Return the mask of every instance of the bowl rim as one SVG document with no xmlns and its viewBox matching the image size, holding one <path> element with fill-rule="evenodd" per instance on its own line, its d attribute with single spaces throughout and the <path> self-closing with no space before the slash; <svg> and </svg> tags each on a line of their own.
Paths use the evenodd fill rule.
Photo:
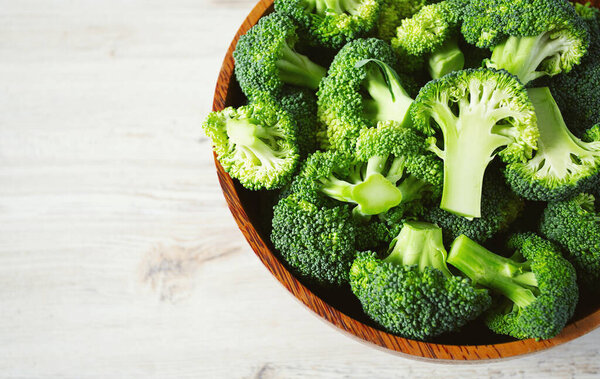
<svg viewBox="0 0 600 379">
<path fill-rule="evenodd" d="M 566 343 L 592 331 L 600 326 L 600 309 L 580 320 L 569 323 L 558 336 L 548 340 L 537 341 L 532 339 L 485 345 L 454 345 L 424 342 L 401 337 L 376 329 L 350 317 L 327 303 L 307 288 L 294 277 L 270 250 L 254 227 L 243 206 L 232 179 L 218 162 L 216 155 L 213 151 L 214 160 L 220 185 L 228 206 L 239 228 L 257 256 L 275 278 L 298 300 L 322 319 L 358 340 L 406 357 L 426 360 L 457 361 L 471 361 L 497 359 L 514 357 L 541 351 Z M 244 34 L 266 13 L 272 8 L 273 0 L 259 0 L 238 30 L 226 53 L 217 81 L 212 110 L 217 111 L 223 110 L 227 105 L 227 95 L 234 76 L 234 67 L 233 52 L 240 36 Z"/>
</svg>

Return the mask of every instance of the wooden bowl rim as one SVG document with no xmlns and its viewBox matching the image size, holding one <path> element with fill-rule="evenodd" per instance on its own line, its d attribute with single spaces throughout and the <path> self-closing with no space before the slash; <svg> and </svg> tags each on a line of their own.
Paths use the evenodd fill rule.
<svg viewBox="0 0 600 379">
<path fill-rule="evenodd" d="M 243 234 L 258 257 L 271 273 L 290 292 L 303 304 L 320 317 L 355 338 L 410 358 L 445 361 L 449 360 L 462 361 L 481 360 L 507 358 L 536 352 L 560 345 L 586 334 L 600 326 L 600 309 L 580 320 L 569 323 L 557 337 L 547 340 L 537 341 L 533 339 L 486 345 L 454 345 L 430 343 L 407 339 L 370 327 L 346 315 L 337 309 L 329 305 L 313 293 L 293 276 L 270 250 L 257 232 L 244 209 L 231 177 L 226 173 L 214 155 L 214 160 L 220 185 L 230 210 Z M 233 52 L 239 37 L 257 22 L 273 4 L 273 0 L 260 0 L 239 28 L 226 54 L 217 82 L 213 104 L 213 111 L 220 111 L 226 107 L 227 94 L 234 74 Z"/>
</svg>

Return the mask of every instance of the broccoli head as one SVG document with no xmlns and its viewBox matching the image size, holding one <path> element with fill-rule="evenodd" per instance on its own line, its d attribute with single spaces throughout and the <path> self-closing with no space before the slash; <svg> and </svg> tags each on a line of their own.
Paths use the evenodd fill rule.
<svg viewBox="0 0 600 379">
<path fill-rule="evenodd" d="M 298 128 L 298 149 L 301 157 L 304 158 L 309 154 L 317 150 L 319 145 L 318 136 L 320 132 L 319 125 L 317 121 L 317 108 L 316 97 L 314 93 L 307 89 L 303 89 L 292 87 L 288 87 L 283 89 L 282 93 L 278 100 L 282 108 L 289 113 L 296 123 Z"/>
<path fill-rule="evenodd" d="M 600 283 L 600 217 L 594 205 L 595 201 L 594 196 L 583 193 L 567 200 L 549 203 L 543 214 L 540 229 L 542 234 L 549 239 L 559 243 L 565 250 L 567 258 L 572 262 L 576 269 L 580 280 L 586 287 L 597 292 L 600 290 L 599 281 Z"/>
<path fill-rule="evenodd" d="M 557 76 L 548 81 L 548 85 L 569 127 L 574 134 L 580 137 L 590 128 L 595 125 L 600 125 L 600 97 L 597 92 L 600 87 L 600 10 L 590 7 L 588 2 L 587 7 L 576 3 L 575 8 L 584 20 L 590 31 L 591 39 L 587 55 L 582 58 L 580 65 L 576 66 L 567 74 Z"/>
<path fill-rule="evenodd" d="M 507 187 L 502 176 L 496 172 L 487 172 L 484 180 L 482 193 L 481 212 L 481 218 L 469 219 L 446 211 L 437 207 L 432 207 L 425 212 L 424 216 L 425 220 L 434 223 L 442 228 L 446 241 L 452 241 L 462 234 L 480 243 L 484 242 L 498 234 L 507 230 L 512 223 L 517 219 L 524 207 L 524 201 Z"/>
<path fill-rule="evenodd" d="M 352 265 L 349 276 L 352 291 L 359 299 L 366 314 L 388 331 L 408 338 L 425 339 L 447 332 L 456 330 L 477 317 L 491 305 L 491 299 L 487 291 L 475 287 L 469 279 L 452 275 L 446 265 L 447 254 L 442 241 L 442 230 L 434 225 L 421 222 L 407 222 L 391 245 L 391 250 L 386 258 L 381 260 L 372 252 L 360 253 Z"/>
<path fill-rule="evenodd" d="M 318 95 L 318 113 L 320 121 L 327 127 L 328 140 L 332 148 L 351 153 L 354 149 L 356 141 L 361 130 L 376 126 L 377 122 L 394 120 L 402 124 L 410 122 L 409 110 L 413 101 L 393 67 L 397 65 L 397 58 L 389 45 L 383 41 L 376 39 L 358 39 L 344 46 L 334 59 L 327 76 L 321 83 Z"/>
<path fill-rule="evenodd" d="M 289 16 L 300 26 L 300 30 L 308 43 L 314 46 L 323 46 L 338 49 L 348 42 L 364 35 L 373 29 L 379 15 L 381 0 L 275 0 L 275 10 L 279 13 Z"/>
<path fill-rule="evenodd" d="M 202 126 L 206 134 L 211 140 L 218 159 L 225 171 L 234 178 L 238 179 L 243 186 L 251 190 L 268 189 L 277 189 L 289 183 L 292 175 L 297 167 L 299 160 L 297 141 L 297 126 L 292 117 L 267 96 L 248 105 L 237 108 L 229 107 L 222 111 L 210 113 Z"/>
<path fill-rule="evenodd" d="M 355 155 L 348 155 L 333 151 L 317 152 L 309 158 L 292 184 L 292 191 L 300 193 L 307 199 L 317 202 L 322 196 L 341 202 L 355 204 L 354 214 L 363 218 L 384 213 L 395 207 L 402 206 L 404 211 L 408 211 L 413 207 L 419 208 L 417 204 L 437 198 L 441 192 L 442 168 L 441 162 L 432 154 L 425 151 L 425 139 L 409 128 L 400 128 L 393 123 L 381 123 L 378 128 L 365 130 L 359 138 Z"/>
<path fill-rule="evenodd" d="M 381 11 L 376 26 L 377 31 L 376 36 L 381 39 L 390 42 L 396 35 L 396 30 L 400 25 L 403 19 L 411 17 L 431 1 L 425 0 L 383 0 L 381 4 Z"/>
<path fill-rule="evenodd" d="M 490 251 L 463 235 L 457 238 L 452 245 L 447 261 L 468 276 L 475 283 L 485 287 L 502 296 L 489 311 L 486 317 L 486 323 L 492 331 L 521 339 L 533 338 L 538 339 L 548 339 L 557 335 L 564 327 L 573 314 L 578 301 L 579 295 L 574 267 L 562 257 L 559 248 L 553 244 L 532 233 L 513 235 L 508 242 L 508 248 L 516 253 L 510 258 L 505 258 Z"/>
<path fill-rule="evenodd" d="M 553 76 L 563 72 L 568 72 L 577 65 L 585 54 L 589 43 L 589 34 L 583 22 L 569 3 L 564 0 L 533 0 L 516 2 L 512 0 L 450 0 L 458 2 L 462 24 L 462 32 L 468 42 L 479 47 L 487 47 L 492 49 L 492 56 L 487 62 L 487 68 L 504 69 L 517 76 L 523 84 L 545 75 Z"/>
<path fill-rule="evenodd" d="M 464 217 L 475 218 L 481 217 L 481 197 L 484 174 L 488 165 L 497 154 L 505 161 L 524 161 L 530 158 L 537 143 L 538 133 L 534 109 L 522 84 L 513 76 L 505 72 L 486 69 L 469 69 L 451 73 L 440 79 L 432 81 L 423 87 L 416 99 L 412 110 L 414 126 L 423 132 L 432 136 L 439 130 L 443 136 L 443 148 L 438 147 L 434 136 L 430 147 L 444 162 L 444 176 L 443 193 L 440 208 Z"/>
<path fill-rule="evenodd" d="M 398 28 L 396 36 L 392 41 L 392 46 L 398 53 L 401 58 L 401 65 L 408 67 L 414 67 L 413 62 L 422 62 L 425 58 L 428 63 L 427 67 L 432 78 L 437 79 L 453 71 L 464 69 L 465 57 L 458 45 L 455 35 L 457 18 L 448 2 L 442 2 L 426 6 L 410 18 L 404 19 Z"/>
<path fill-rule="evenodd" d="M 356 237 L 357 229 L 354 224 L 350 209 L 345 205 L 329 208 L 319 206 L 303 199 L 297 194 L 293 194 L 280 200 L 274 208 L 274 213 L 272 224 L 271 240 L 287 264 L 302 277 L 322 285 L 331 286 L 338 286 L 347 283 L 349 269 L 356 255 Z"/>
<path fill-rule="evenodd" d="M 251 99 L 266 93 L 277 96 L 280 92 L 284 85 L 292 85 L 316 90 L 321 80 L 326 74 L 326 69 L 314 63 L 307 57 L 295 51 L 294 46 L 298 39 L 294 22 L 289 18 L 276 12 L 264 17 L 244 35 L 240 37 L 233 55 L 235 62 L 235 74 L 242 90 L 247 97 Z"/>
<path fill-rule="evenodd" d="M 533 158 L 526 162 L 515 162 L 508 165 L 505 171 L 507 181 L 515 192 L 526 199 L 540 201 L 550 201 L 564 199 L 595 186 L 599 182 L 600 170 L 600 139 L 589 142 L 584 142 L 573 135 L 566 126 L 560 111 L 548 87 L 528 89 L 529 96 L 535 108 L 540 136 L 538 140 L 538 149 Z"/>
</svg>

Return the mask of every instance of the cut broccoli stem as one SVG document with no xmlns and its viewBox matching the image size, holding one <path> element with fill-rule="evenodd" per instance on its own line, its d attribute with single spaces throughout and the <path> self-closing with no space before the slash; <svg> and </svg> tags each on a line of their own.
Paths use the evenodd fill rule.
<svg viewBox="0 0 600 379">
<path fill-rule="evenodd" d="M 409 266 L 417 265 L 422 272 L 427 267 L 432 267 L 441 271 L 444 275 L 448 277 L 452 276 L 446 265 L 447 253 L 443 245 L 442 230 L 435 225 L 423 222 L 415 222 L 411 221 L 405 223 L 399 234 L 391 243 L 391 252 L 383 261 L 391 264 Z"/>
<path fill-rule="evenodd" d="M 226 130 L 231 142 L 235 145 L 240 154 L 243 154 L 245 159 L 251 160 L 253 164 L 271 168 L 277 166 L 285 157 L 288 152 L 279 150 L 276 139 L 284 137 L 274 131 L 257 124 L 252 119 L 233 119 L 227 121 Z"/>
<path fill-rule="evenodd" d="M 434 80 L 442 77 L 451 72 L 461 70 L 464 68 L 465 60 L 464 54 L 460 49 L 456 40 L 457 39 L 450 39 L 432 53 L 431 54 L 428 59 L 428 68 L 430 75 Z"/>
<path fill-rule="evenodd" d="M 369 59 L 358 62 L 356 67 L 361 67 L 371 62 L 377 64 L 369 68 L 368 72 L 363 84 L 372 99 L 365 99 L 363 104 L 365 115 L 368 119 L 375 121 L 397 121 L 403 124 L 407 124 L 410 120 L 408 111 L 414 100 L 411 98 L 403 87 L 397 74 L 391 67 L 383 62 L 373 59 Z"/>
<path fill-rule="evenodd" d="M 276 65 L 279 70 L 279 76 L 282 81 L 289 84 L 306 87 L 314 90 L 318 89 L 320 83 L 322 79 L 326 74 L 327 70 L 319 65 L 314 63 L 307 57 L 293 50 L 288 44 L 285 44 L 281 49 L 281 54 L 279 58 L 276 62 Z"/>
<path fill-rule="evenodd" d="M 551 65 L 560 66 L 560 58 L 559 53 L 570 48 L 573 44 L 565 35 L 561 34 L 557 38 L 553 38 L 553 32 L 546 32 L 537 36 L 529 37 L 520 37 L 512 36 L 502 43 L 494 47 L 492 54 L 491 61 L 487 63 L 489 68 L 504 69 L 518 77 L 521 82 L 525 84 L 542 76 L 554 73 L 560 72 L 560 68 L 550 69 L 547 67 L 539 67 L 545 65 Z"/>
<path fill-rule="evenodd" d="M 577 171 L 577 167 L 588 162 L 593 164 L 599 155 L 600 145 L 587 144 L 578 139 L 570 132 L 550 91 L 547 87 L 528 89 L 528 93 L 536 112 L 540 136 L 538 142 L 538 153 L 526 164 L 542 177 L 551 177 L 562 179 Z M 585 145 L 590 145 L 591 150 L 587 149 Z M 576 161 L 571 157 L 577 157 Z"/>
<path fill-rule="evenodd" d="M 534 292 L 537 282 L 534 275 L 530 270 L 529 265 L 520 263 L 493 253 L 462 234 L 452 244 L 447 261 L 466 275 L 474 282 L 494 290 L 510 299 L 519 307 L 524 308 L 536 300 Z"/>
</svg>

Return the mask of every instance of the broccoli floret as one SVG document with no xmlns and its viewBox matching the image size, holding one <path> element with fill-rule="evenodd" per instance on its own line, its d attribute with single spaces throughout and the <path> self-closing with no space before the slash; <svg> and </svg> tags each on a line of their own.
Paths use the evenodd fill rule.
<svg viewBox="0 0 600 379">
<path fill-rule="evenodd" d="M 388 44 L 378 39 L 361 39 L 349 43 L 337 54 L 329 69 L 328 75 L 321 83 L 318 95 L 318 113 L 320 121 L 327 126 L 329 142 L 334 149 L 350 153 L 354 151 L 356 140 L 361 130 L 376 126 L 377 122 L 393 120 L 405 125 L 410 121 L 409 110 L 413 102 L 393 68 L 397 63 L 397 58 Z"/>
<path fill-rule="evenodd" d="M 234 178 L 238 179 L 243 186 L 251 190 L 268 189 L 276 189 L 288 184 L 299 162 L 299 157 L 297 143 L 297 126 L 289 114 L 266 96 L 248 105 L 238 108 L 228 107 L 222 111 L 210 113 L 203 125 L 204 132 L 211 140 L 218 159 L 225 171 Z"/>
<path fill-rule="evenodd" d="M 355 204 L 354 214 L 363 218 L 384 213 L 395 207 L 402 205 L 404 210 L 408 211 L 414 203 L 432 201 L 440 195 L 442 178 L 442 164 L 433 154 L 425 152 L 425 139 L 409 128 L 400 128 L 393 123 L 381 123 L 376 129 L 365 129 L 359 138 L 355 154 L 351 156 L 331 151 L 313 154 L 307 161 L 292 185 L 292 191 L 302 193 L 305 198 L 311 201 L 317 201 L 323 196 L 342 202 Z"/>
<path fill-rule="evenodd" d="M 251 99 L 264 93 L 278 96 L 284 85 L 293 85 L 316 90 L 321 80 L 326 75 L 326 69 L 314 63 L 307 57 L 295 51 L 294 46 L 298 39 L 295 25 L 291 19 L 277 13 L 273 13 L 263 18 L 244 35 L 240 37 L 233 55 L 235 62 L 235 74 L 242 90 L 247 97 Z"/>
<path fill-rule="evenodd" d="M 442 241 L 442 230 L 434 225 L 420 222 L 407 222 L 391 245 L 391 250 L 387 258 L 381 260 L 372 252 L 359 253 L 350 270 L 350 282 L 353 293 L 358 297 L 366 314 L 388 331 L 408 338 L 425 339 L 447 332 L 456 330 L 477 317 L 491 305 L 491 298 L 486 290 L 477 288 L 467 279 L 452 275 L 446 265 L 447 254 Z"/>
<path fill-rule="evenodd" d="M 451 73 L 441 79 L 432 81 L 422 88 L 412 108 L 414 124 L 419 130 L 431 135 L 440 129 L 443 135 L 443 148 L 438 147 L 434 140 L 430 148 L 444 161 L 444 178 L 443 193 L 440 207 L 455 214 L 470 218 L 481 217 L 481 196 L 484 173 L 488 165 L 497 153 L 505 161 L 523 161 L 530 158 L 533 150 L 536 146 L 538 134 L 534 109 L 522 84 L 513 76 L 505 72 L 486 69 L 469 69 Z"/>
<path fill-rule="evenodd" d="M 591 39 L 587 55 L 583 57 L 580 64 L 567 74 L 557 76 L 548 81 L 548 85 L 570 129 L 576 136 L 581 137 L 591 126 L 600 125 L 600 97 L 597 92 L 600 87 L 600 12 L 595 8 L 576 4 L 576 9 L 582 16 L 590 31 Z"/>
<path fill-rule="evenodd" d="M 398 28 L 396 37 L 392 41 L 392 46 L 398 53 L 401 58 L 401 63 L 409 67 L 413 66 L 411 62 L 420 61 L 426 58 L 429 72 L 432 78 L 437 79 L 453 71 L 464 69 L 465 58 L 459 47 L 455 37 L 456 23 L 457 19 L 448 2 L 444 2 L 425 6 L 417 13 L 413 17 L 404 19 Z"/>
<path fill-rule="evenodd" d="M 519 339 L 533 338 L 538 339 L 547 339 L 556 336 L 564 327 L 573 314 L 578 300 L 578 290 L 575 271 L 572 265 L 562 257 L 558 247 L 536 235 L 531 233 L 513 235 L 508 242 L 508 248 L 516 253 L 509 259 L 493 253 L 465 236 L 458 237 L 452 245 L 447 261 L 468 276 L 475 283 L 483 286 L 502 296 L 490 310 L 486 317 L 486 323 L 491 330 L 500 334 L 506 334 Z"/>
<path fill-rule="evenodd" d="M 566 255 L 576 268 L 578 277 L 583 285 L 592 290 L 599 291 L 600 273 L 600 216 L 594 205 L 596 199 L 592 195 L 582 193 L 569 200 L 550 203 L 544 211 L 542 218 L 540 230 L 545 237 L 558 243 L 565 249 Z"/>
<path fill-rule="evenodd" d="M 436 224 L 443 229 L 444 235 L 446 241 L 452 241 L 462 234 L 480 243 L 484 242 L 498 234 L 507 230 L 512 223 L 517 219 L 524 207 L 524 201 L 507 187 L 502 176 L 496 172 L 488 172 L 484 179 L 482 194 L 481 211 L 482 217 L 470 220 L 464 217 L 453 214 L 437 207 L 430 208 L 424 215 L 425 220 Z"/>
<path fill-rule="evenodd" d="M 585 55 L 589 42 L 589 34 L 583 22 L 569 3 L 563 0 L 535 0 L 515 2 L 511 0 L 452 0 L 458 3 L 462 21 L 462 32 L 468 42 L 479 47 L 487 47 L 493 50 L 491 59 L 487 63 L 487 68 L 505 69 L 519 78 L 523 84 L 545 75 L 553 76 L 563 72 L 569 72 L 581 59 Z"/>
<path fill-rule="evenodd" d="M 593 187 L 598 183 L 600 174 L 600 139 L 587 143 L 574 136 L 567 127 L 562 117 L 561 113 L 548 88 L 540 88 L 528 89 L 529 96 L 535 108 L 540 136 L 538 140 L 538 149 L 533 158 L 526 162 L 515 162 L 508 165 L 505 171 L 507 181 L 516 193 L 529 200 L 548 201 L 564 199 Z"/>
<path fill-rule="evenodd" d="M 411 17 L 427 4 L 435 1 L 419 0 L 382 0 L 381 9 L 378 21 L 376 26 L 377 28 L 376 36 L 381 39 L 390 42 L 396 35 L 396 30 L 401 23 L 403 19 Z"/>
<path fill-rule="evenodd" d="M 272 225 L 271 240 L 287 264 L 300 276 L 323 285 L 339 286 L 347 283 L 349 269 L 356 255 L 356 234 L 357 230 L 353 222 L 350 209 L 344 205 L 332 208 L 320 207 L 304 199 L 296 193 L 282 199 L 275 207 Z"/>
<path fill-rule="evenodd" d="M 283 109 L 289 113 L 296 122 L 298 129 L 298 147 L 301 158 L 305 158 L 309 154 L 317 150 L 318 146 L 319 125 L 317 121 L 317 106 L 316 97 L 314 93 L 307 89 L 301 89 L 292 87 L 288 87 L 283 89 L 281 97 L 278 99 Z"/>
<path fill-rule="evenodd" d="M 303 40 L 314 46 L 323 46 L 338 49 L 348 42 L 364 35 L 373 29 L 379 15 L 381 0 L 275 0 L 275 10 L 279 13 L 289 16 L 299 24 L 301 33 L 305 36 Z"/>
</svg>

